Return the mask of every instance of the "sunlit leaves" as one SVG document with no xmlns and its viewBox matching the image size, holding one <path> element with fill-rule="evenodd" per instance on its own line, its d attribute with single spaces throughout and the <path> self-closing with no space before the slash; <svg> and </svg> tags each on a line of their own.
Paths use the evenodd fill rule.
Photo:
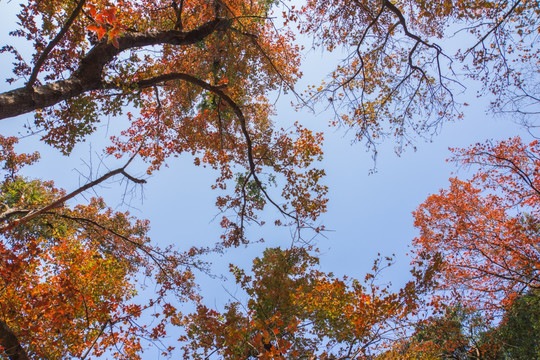
<svg viewBox="0 0 540 360">
<path fill-rule="evenodd" d="M 19 168 L 36 160 L 39 154 L 17 155 L 13 149 L 15 138 L 2 138 L 0 160 L 4 163 L 5 179 L 0 185 L 0 217 L 2 224 L 2 240 L 0 244 L 0 310 L 3 327 L 0 346 L 6 346 L 4 335 L 8 331 L 13 334 L 23 350 L 30 359 L 62 359 L 72 357 L 98 356 L 109 353 L 120 359 L 138 359 L 143 349 L 143 339 L 156 342 L 167 334 L 163 331 L 167 324 L 180 325 L 180 316 L 173 304 L 195 298 L 192 268 L 201 266 L 196 257 L 205 251 L 194 248 L 183 254 L 171 249 L 162 250 L 150 244 L 147 236 L 148 221 L 134 219 L 128 213 L 116 212 L 109 208 L 101 198 L 91 198 L 87 204 L 71 207 L 63 203 L 24 221 L 19 221 L 65 196 L 65 191 L 55 188 L 53 183 L 27 179 L 18 174 Z M 144 288 L 139 280 L 145 279 L 155 285 L 154 295 L 140 302 L 137 293 Z M 141 319 L 143 313 L 152 315 L 155 321 L 147 325 Z"/>
<path fill-rule="evenodd" d="M 414 214 L 415 224 L 420 230 L 420 236 L 414 240 L 417 256 L 417 263 L 441 262 L 433 265 L 439 268 L 439 288 L 452 290 L 451 297 L 459 296 L 468 305 L 475 305 L 496 313 L 501 310 L 501 305 L 511 302 L 514 297 L 528 289 L 538 287 L 540 282 L 540 261 L 539 236 L 537 220 L 539 211 L 538 172 L 538 145 L 536 141 L 528 145 L 522 144 L 518 137 L 494 144 L 478 144 L 468 149 L 456 150 L 456 160 L 467 166 L 475 166 L 478 170 L 470 181 L 451 179 L 449 188 L 429 197 Z"/>
<path fill-rule="evenodd" d="M 6 178 L 8 177 L 13 179 L 22 167 L 29 165 L 39 160 L 39 153 L 35 152 L 32 154 L 17 154 L 14 150 L 14 145 L 18 143 L 18 139 L 14 137 L 5 137 L 0 134 L 0 160 L 3 164 L 2 168 L 5 173 Z"/>
<path fill-rule="evenodd" d="M 197 359 L 212 358 L 239 359 L 300 359 L 304 358 L 327 359 L 344 356 L 359 358 L 370 353 L 384 343 L 385 338 L 399 323 L 399 319 L 407 315 L 410 309 L 405 305 L 407 296 L 413 296 L 410 292 L 391 293 L 387 287 L 379 287 L 372 282 L 373 274 L 363 286 L 358 280 L 338 279 L 330 273 L 325 273 L 317 270 L 318 258 L 310 255 L 305 249 L 295 248 L 284 250 L 274 248 L 266 250 L 263 256 L 254 260 L 252 271 L 254 275 L 249 275 L 243 270 L 231 265 L 231 270 L 238 284 L 249 296 L 246 306 L 239 302 L 233 302 L 227 305 L 224 312 L 218 312 L 200 304 L 196 312 L 186 318 L 188 333 L 186 338 L 188 342 L 184 349 L 187 356 Z M 379 271 L 379 265 L 375 265 L 375 272 Z"/>
</svg>

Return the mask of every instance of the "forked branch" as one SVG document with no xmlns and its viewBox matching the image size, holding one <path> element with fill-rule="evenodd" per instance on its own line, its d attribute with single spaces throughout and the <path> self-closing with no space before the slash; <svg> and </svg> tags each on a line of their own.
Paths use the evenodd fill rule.
<svg viewBox="0 0 540 360">
<path fill-rule="evenodd" d="M 55 37 L 47 46 L 40 55 L 36 62 L 29 79 L 26 85 L 27 88 L 31 88 L 37 79 L 37 77 L 42 66 L 46 60 L 52 50 L 58 43 L 67 32 L 81 11 L 86 1 L 87 0 L 79 0 L 78 4 L 60 31 Z"/>
</svg>

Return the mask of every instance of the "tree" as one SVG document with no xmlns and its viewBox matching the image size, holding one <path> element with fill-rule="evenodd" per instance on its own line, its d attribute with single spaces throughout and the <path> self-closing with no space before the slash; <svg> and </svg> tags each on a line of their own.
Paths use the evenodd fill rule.
<svg viewBox="0 0 540 360">
<path fill-rule="evenodd" d="M 431 360 L 438 359 L 477 360 L 486 358 L 486 351 L 480 342 L 488 327 L 481 317 L 472 309 L 465 308 L 458 306 L 446 308 L 442 314 L 417 321 L 414 325 L 413 332 L 407 339 L 394 343 L 394 348 L 381 354 L 377 359 L 394 359 L 392 358 Z"/>
<path fill-rule="evenodd" d="M 491 327 L 479 311 L 473 308 L 465 308 L 459 305 L 451 307 L 445 309 L 442 315 L 432 316 L 416 322 L 413 335 L 403 341 L 394 343 L 394 348 L 381 354 L 377 359 L 454 359 L 459 360 L 502 359 L 533 359 L 538 357 L 540 339 L 538 330 L 539 322 L 539 312 L 538 291 L 534 290 L 519 297 L 509 306 L 505 308 L 501 321 Z"/>
<path fill-rule="evenodd" d="M 88 204 L 71 205 L 75 197 L 115 176 L 140 185 L 146 181 L 132 176 L 126 169 L 136 157 L 147 162 L 149 174 L 159 169 L 169 157 L 186 153 L 194 155 L 194 163 L 220 170 L 214 189 L 233 189 L 217 198 L 217 206 L 225 213 L 220 223 L 225 230 L 217 249 L 249 242 L 244 233 L 247 222 L 263 223 L 256 214 L 270 202 L 284 216 L 275 222 L 300 228 L 309 227 L 325 208 L 326 186 L 319 184 L 324 172 L 311 166 L 321 156 L 322 134 L 316 134 L 298 124 L 289 129 L 275 130 L 270 119 L 272 109 L 265 96 L 270 90 L 289 89 L 298 77 L 298 49 L 290 43 L 291 33 L 276 30 L 267 14 L 273 1 L 180 1 L 116 2 L 81 0 L 76 2 L 30 1 L 21 4 L 18 27 L 10 33 L 31 43 L 34 53 L 28 59 L 13 45 L 4 45 L 0 51 L 14 56 L 13 77 L 7 80 L 15 88 L 0 94 L 0 119 L 33 112 L 32 131 L 42 135 L 41 139 L 68 156 L 76 144 L 88 138 L 103 116 L 128 119 L 128 128 L 113 137 L 106 153 L 124 161 L 122 166 L 97 177 L 71 192 L 56 188 L 51 182 L 28 179 L 19 174 L 19 168 L 38 159 L 38 155 L 19 155 L 14 152 L 15 138 L 1 138 L 5 177 L 1 190 L 0 233 L 2 286 L 0 302 L 0 347 L 10 359 L 41 358 L 86 358 L 110 353 L 116 357 L 134 359 L 140 357 L 146 338 L 168 354 L 173 349 L 159 344 L 169 326 L 180 325 L 181 314 L 177 308 L 183 301 L 196 299 L 192 269 L 205 269 L 198 256 L 211 250 L 193 247 L 182 253 L 152 245 L 146 235 L 148 223 L 109 209 L 102 198 L 92 198 Z M 156 289 L 150 299 L 135 297 L 145 286 L 141 278 L 151 278 Z M 276 201 L 268 194 L 277 177 L 283 185 Z M 146 324 L 145 317 L 158 319 Z"/>
<path fill-rule="evenodd" d="M 468 305 L 495 312 L 499 311 L 516 297 L 540 286 L 540 243 L 538 223 L 540 194 L 539 189 L 540 149 L 537 140 L 525 146 L 518 137 L 497 143 L 478 144 L 468 149 L 454 150 L 456 155 L 454 159 L 464 165 L 477 166 L 477 171 L 469 181 L 450 179 L 450 188 L 430 197 L 414 212 L 415 224 L 420 230 L 420 236 L 413 241 L 416 255 L 415 265 L 421 267 L 427 263 L 438 268 L 439 289 L 452 291 L 451 296 L 457 296 Z"/>
<path fill-rule="evenodd" d="M 265 96 L 270 90 L 289 89 L 298 77 L 298 49 L 290 43 L 292 35 L 288 32 L 277 32 L 267 15 L 273 1 L 201 1 L 115 2 L 81 0 L 76 3 L 30 1 L 21 5 L 20 28 L 12 31 L 12 35 L 25 38 L 32 43 L 35 53 L 29 62 L 12 46 L 3 46 L 2 51 L 15 55 L 14 77 L 8 81 L 24 85 L 0 95 L 0 119 L 35 112 L 35 128 L 44 132 L 42 140 L 68 155 L 75 145 L 95 130 L 101 116 L 125 116 L 130 120 L 129 128 L 114 137 L 106 152 L 119 157 L 137 154 L 148 163 L 148 173 L 158 170 L 168 157 L 189 153 L 196 155 L 195 164 L 205 164 L 221 171 L 214 187 L 224 189 L 236 178 L 242 180 L 231 194 L 218 198 L 218 208 L 237 213 L 221 222 L 228 232 L 223 240 L 230 244 L 244 242 L 244 224 L 249 220 L 256 220 L 256 212 L 270 201 L 292 222 L 306 227 L 324 210 L 326 188 L 318 182 L 325 172 L 308 167 L 320 156 L 321 134 L 314 134 L 298 124 L 293 130 L 275 131 L 269 118 L 272 112 Z M 286 179 L 282 194 L 285 203 L 277 204 L 267 193 L 268 179 L 262 178 L 264 168 Z M 259 189 L 256 197 L 247 195 L 251 182 Z M 138 109 L 135 114 L 124 109 L 129 105 Z"/>
<path fill-rule="evenodd" d="M 144 337 L 156 341 L 162 337 L 165 324 L 178 322 L 179 315 L 174 309 L 174 301 L 186 301 L 195 297 L 192 269 L 199 267 L 196 248 L 182 254 L 169 249 L 162 250 L 150 244 L 147 236 L 148 222 L 134 219 L 127 213 L 115 212 L 106 206 L 102 198 L 91 198 L 87 205 L 78 205 L 72 208 L 65 203 L 72 195 L 54 187 L 54 183 L 28 179 L 19 175 L 20 168 L 38 160 L 39 154 L 16 154 L 13 148 L 18 139 L 0 137 L 0 156 L 5 176 L 0 185 L 1 218 L 4 223 L 0 245 L 0 350 L 10 359 L 44 359 L 86 358 L 91 355 L 114 354 L 115 358 L 139 359 Z M 143 287 L 139 282 L 145 277 L 153 280 L 156 286 L 154 295 L 143 303 L 135 296 Z M 139 321 L 143 313 L 153 316 L 157 321 L 148 325 Z"/>
<path fill-rule="evenodd" d="M 496 329 L 489 339 L 490 340 L 499 344 L 497 353 L 498 359 L 530 359 L 540 357 L 540 292 L 537 290 L 532 290 L 516 299 L 509 309 L 507 310 L 501 323 Z"/>
<path fill-rule="evenodd" d="M 319 260 L 302 248 L 281 249 L 273 248 L 265 251 L 262 257 L 253 260 L 253 276 L 247 275 L 244 270 L 231 266 L 231 271 L 235 276 L 237 283 L 250 296 L 245 306 L 239 301 L 230 302 L 222 313 L 200 304 L 197 311 L 186 318 L 187 344 L 184 348 L 186 357 L 197 359 L 221 358 L 232 359 L 356 359 L 364 358 L 386 344 L 404 319 L 415 311 L 415 288 L 411 282 L 399 292 L 391 292 L 389 287 L 380 287 L 375 284 L 375 276 L 391 259 L 379 259 L 374 266 L 374 273 L 366 276 L 364 285 L 358 280 L 345 278 L 339 279 L 331 274 L 315 270 Z"/>
</svg>

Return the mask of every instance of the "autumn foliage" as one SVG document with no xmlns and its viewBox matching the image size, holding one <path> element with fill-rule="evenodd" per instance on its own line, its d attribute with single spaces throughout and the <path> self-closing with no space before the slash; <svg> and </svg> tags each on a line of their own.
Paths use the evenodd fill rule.
<svg viewBox="0 0 540 360">
<path fill-rule="evenodd" d="M 143 185 L 146 181 L 131 175 L 127 167 L 134 161 L 145 161 L 147 175 L 157 171 L 169 158 L 189 154 L 195 165 L 214 168 L 218 174 L 214 188 L 220 191 L 215 204 L 223 214 L 219 222 L 224 230 L 215 250 L 250 242 L 244 232 L 249 223 L 264 224 L 259 215 L 268 203 L 281 215 L 271 223 L 322 230 L 312 224 L 326 208 L 326 187 L 320 183 L 325 171 L 314 168 L 313 163 L 321 158 L 323 136 L 298 124 L 286 129 L 275 129 L 271 119 L 273 108 L 266 96 L 271 90 L 290 91 L 299 74 L 299 47 L 292 43 L 292 31 L 279 31 L 268 16 L 272 1 L 199 1 L 117 2 L 80 0 L 76 2 L 40 1 L 21 2 L 17 28 L 10 33 L 32 45 L 35 54 L 26 59 L 15 46 L 5 45 L 0 49 L 14 58 L 13 75 L 8 80 L 14 87 L 0 95 L 0 115 L 2 119 L 33 112 L 31 131 L 40 132 L 41 140 L 68 156 L 76 145 L 95 132 L 103 118 L 124 119 L 125 129 L 113 135 L 103 154 L 117 158 L 123 165 L 95 177 L 71 192 L 55 188 L 52 182 L 28 179 L 19 174 L 20 167 L 38 160 L 38 154 L 18 155 L 13 148 L 17 139 L 2 137 L 2 158 L 6 176 L 2 186 L 1 230 L 2 276 L 0 344 L 9 358 L 81 358 L 110 355 L 128 359 L 140 358 L 146 340 L 168 355 L 174 346 L 160 345 L 168 326 L 180 325 L 181 314 L 177 309 L 183 301 L 196 299 L 192 269 L 206 270 L 198 257 L 211 249 L 191 247 L 185 253 L 153 246 L 147 236 L 148 223 L 109 208 L 101 198 L 91 198 L 87 204 L 72 205 L 67 202 L 112 178 L 122 178 L 130 184 Z M 139 298 L 147 281 L 154 286 L 153 294 Z"/>
<path fill-rule="evenodd" d="M 111 353 L 117 358 L 132 359 L 139 357 L 141 350 L 141 340 L 145 338 L 156 339 L 162 336 L 162 327 L 178 314 L 172 308 L 168 294 L 174 294 L 178 302 L 194 298 L 192 268 L 197 266 L 196 251 L 181 254 L 171 250 L 162 250 L 149 244 L 148 222 L 134 219 L 127 213 L 115 212 L 106 206 L 102 198 L 92 198 L 87 205 L 78 205 L 73 208 L 63 205 L 32 219 L 27 215 L 40 210 L 43 206 L 65 195 L 63 191 L 55 188 L 53 183 L 27 179 L 18 174 L 18 166 L 37 160 L 38 155 L 15 154 L 12 148 L 17 139 L 0 137 L 3 150 L 1 160 L 7 173 L 2 185 L 3 221 L 19 214 L 20 218 L 3 228 L 3 241 L 0 245 L 0 314 L 0 334 L 1 344 L 10 358 L 45 358 L 49 359 L 80 358 Z M 143 287 L 138 283 L 146 277 L 153 278 L 157 287 L 154 295 L 142 305 L 134 298 Z M 137 322 L 143 312 L 151 314 L 158 320 L 151 326 Z"/>
<path fill-rule="evenodd" d="M 10 359 L 141 358 L 144 350 L 154 345 L 164 357 L 172 357 L 175 349 L 194 359 L 338 359 L 439 357 L 480 358 L 480 354 L 534 354 L 534 350 L 518 344 L 524 333 L 516 325 L 527 304 L 535 304 L 540 281 L 539 203 L 540 189 L 540 148 L 537 141 L 526 144 L 516 137 L 454 150 L 454 162 L 475 172 L 469 179 L 451 178 L 449 187 L 429 197 L 413 214 L 420 234 L 413 241 L 412 279 L 400 288 L 379 283 L 380 270 L 393 262 L 382 256 L 363 281 L 334 275 L 318 268 L 318 255 L 313 242 L 302 237 L 305 232 L 315 237 L 326 229 L 319 221 L 328 204 L 325 171 L 319 167 L 325 135 L 298 121 L 276 127 L 274 98 L 288 93 L 299 107 L 314 109 L 321 103 L 333 111 L 332 126 L 343 126 L 374 151 L 383 139 L 395 136 L 398 153 L 416 137 L 431 139 L 445 121 L 462 118 L 464 83 L 476 82 L 480 95 L 489 95 L 493 112 L 515 117 L 531 129 L 540 110 L 538 93 L 540 8 L 536 0 L 389 1 L 309 0 L 293 5 L 281 0 L 31 0 L 21 1 L 16 24 L 0 51 L 13 65 L 6 75 L 9 87 L 0 94 L 0 120 L 31 114 L 31 119 L 19 128 L 69 157 L 78 144 L 91 138 L 107 119 L 115 130 L 104 139 L 101 155 L 119 166 L 89 175 L 77 189 L 63 190 L 50 181 L 25 177 L 23 168 L 40 160 L 38 153 L 19 153 L 16 138 L 0 135 L 1 182 L 0 187 L 0 354 Z M 222 233 L 213 246 L 203 247 L 193 241 L 181 251 L 156 246 L 149 238 L 149 222 L 110 207 L 100 195 L 80 199 L 112 179 L 142 187 L 149 177 L 180 156 L 215 171 L 216 206 Z M 204 255 L 251 243 L 249 225 L 289 226 L 293 239 L 290 249 L 268 248 L 249 272 L 231 264 L 231 272 L 247 300 L 229 301 L 224 310 L 210 308 L 198 292 L 195 272 L 209 272 Z M 303 47 L 294 38 L 308 37 L 313 48 L 341 56 L 324 81 L 313 80 L 304 93 L 295 87 L 302 74 Z M 474 325 L 482 326 L 481 336 L 464 335 Z M 143 165 L 144 178 L 131 173 L 134 164 Z"/>
<path fill-rule="evenodd" d="M 453 296 L 459 295 L 461 301 L 493 311 L 499 310 L 516 296 L 540 285 L 540 261 L 539 236 L 537 219 L 539 214 L 539 148 L 537 140 L 527 145 L 517 137 L 498 143 L 478 144 L 468 149 L 455 150 L 455 160 L 464 165 L 476 167 L 477 171 L 469 181 L 463 181 L 456 178 L 451 179 L 449 188 L 429 197 L 415 213 L 415 224 L 422 234 L 412 242 L 418 248 L 416 264 L 421 265 L 427 262 L 440 268 L 439 279 L 441 288 L 451 290 Z"/>
<path fill-rule="evenodd" d="M 389 259 L 380 259 L 374 263 L 373 273 L 367 275 L 364 282 L 346 278 L 340 279 L 331 274 L 317 270 L 318 258 L 310 255 L 305 249 L 293 248 L 286 250 L 272 248 L 265 251 L 262 257 L 254 260 L 252 269 L 253 275 L 247 275 L 244 270 L 231 266 L 231 271 L 239 284 L 249 297 L 246 308 L 238 301 L 229 303 L 222 314 L 201 304 L 195 313 L 186 318 L 187 336 L 188 343 L 184 348 L 188 358 L 205 359 L 214 356 L 226 359 L 293 359 L 314 358 L 326 359 L 339 358 L 363 358 L 385 345 L 385 338 L 391 334 L 396 324 L 414 310 L 414 293 L 404 290 L 398 294 L 376 284 L 374 278 Z"/>
</svg>

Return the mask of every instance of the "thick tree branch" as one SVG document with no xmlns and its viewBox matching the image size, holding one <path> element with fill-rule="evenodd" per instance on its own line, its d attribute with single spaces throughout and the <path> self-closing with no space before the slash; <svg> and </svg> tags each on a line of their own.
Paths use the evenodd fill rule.
<svg viewBox="0 0 540 360">
<path fill-rule="evenodd" d="M 0 222 L 2 222 L 6 221 L 15 216 L 20 215 L 26 214 L 30 211 L 26 209 L 22 209 L 17 207 L 18 208 L 9 208 L 0 214 Z"/>
<path fill-rule="evenodd" d="M 0 320 L 0 345 L 10 360 L 28 360 L 28 357 L 25 351 L 22 347 L 17 337 L 4 321 Z"/>
<path fill-rule="evenodd" d="M 0 94 L 0 119 L 8 118 L 51 106 L 89 91 L 102 89 L 102 73 L 105 65 L 109 63 L 119 54 L 130 49 L 150 46 L 167 44 L 179 46 L 191 45 L 202 41 L 213 32 L 229 28 L 231 24 L 230 19 L 216 18 L 191 31 L 185 32 L 177 30 L 154 31 L 127 33 L 118 38 L 118 47 L 105 41 L 101 41 L 82 58 L 78 69 L 67 79 L 36 87 L 24 87 Z"/>
</svg>

